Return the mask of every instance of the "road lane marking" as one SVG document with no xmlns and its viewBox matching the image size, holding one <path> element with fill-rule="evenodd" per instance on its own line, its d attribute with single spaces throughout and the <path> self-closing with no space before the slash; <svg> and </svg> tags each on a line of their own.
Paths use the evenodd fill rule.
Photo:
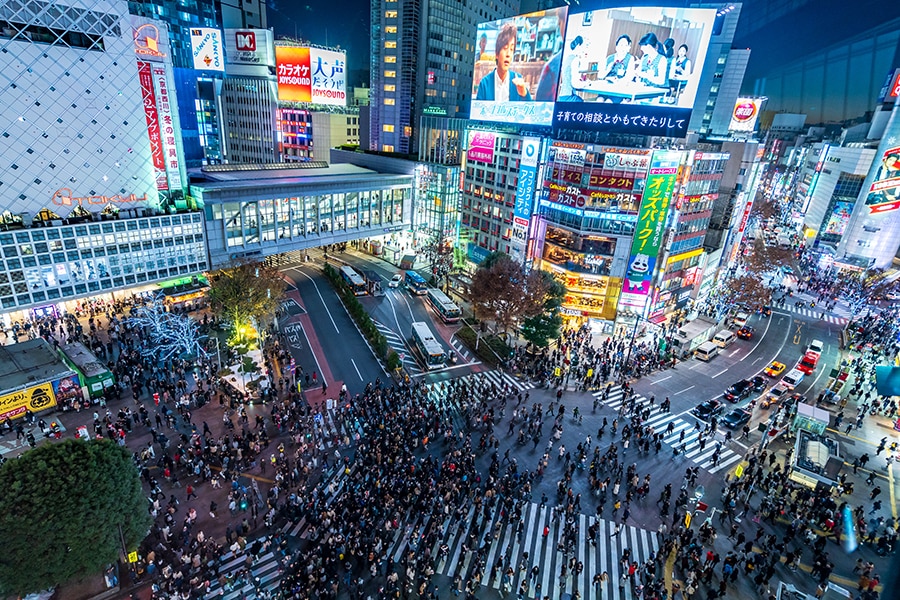
<svg viewBox="0 0 900 600">
<path fill-rule="evenodd" d="M 651 383 L 657 384 L 661 382 L 672 378 L 672 374 L 667 376 L 653 382 Z"/>
<path fill-rule="evenodd" d="M 696 386 L 693 385 L 691 386 L 673 394 L 674 395 L 678 395 L 682 393 L 690 390 L 696 387 Z"/>
<path fill-rule="evenodd" d="M 335 322 L 326 302 L 325 302 L 323 297 L 315 281 L 309 275 L 302 271 L 298 268 L 294 268 L 295 271 L 301 274 L 312 282 L 317 293 L 337 333 L 340 334 L 340 331 Z"/>
<path fill-rule="evenodd" d="M 355 371 L 356 369 L 357 374 L 361 381 L 365 380 L 364 379 L 359 370 L 354 360 L 351 357 L 351 363 L 353 364 Z"/>
<path fill-rule="evenodd" d="M 715 378 L 725 373 L 729 369 L 725 369 L 716 374 L 711 376 L 713 378 Z"/>
</svg>

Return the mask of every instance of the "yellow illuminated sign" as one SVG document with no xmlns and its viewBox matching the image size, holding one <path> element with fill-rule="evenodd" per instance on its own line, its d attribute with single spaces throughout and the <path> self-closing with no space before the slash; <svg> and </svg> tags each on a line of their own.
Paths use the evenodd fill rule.
<svg viewBox="0 0 900 600">
<path fill-rule="evenodd" d="M 0 397 L 0 420 L 16 418 L 24 415 L 27 409 L 34 413 L 56 406 L 56 400 L 51 383 L 48 382 Z"/>
<path fill-rule="evenodd" d="M 667 259 L 667 264 L 670 264 L 697 256 L 704 252 L 704 248 L 701 248 L 671 256 Z"/>
<path fill-rule="evenodd" d="M 128 554 L 127 558 L 129 563 L 134 563 L 138 562 L 138 555 L 137 551 L 133 551 L 129 553 Z"/>
</svg>

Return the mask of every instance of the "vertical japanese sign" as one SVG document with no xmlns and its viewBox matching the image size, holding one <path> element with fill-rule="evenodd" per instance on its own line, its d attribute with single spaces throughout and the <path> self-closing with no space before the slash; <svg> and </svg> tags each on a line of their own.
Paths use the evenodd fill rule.
<svg viewBox="0 0 900 600">
<path fill-rule="evenodd" d="M 515 260 L 524 260 L 524 253 L 527 242 L 529 221 L 531 216 L 537 175 L 537 166 L 540 147 L 540 138 L 525 137 L 522 142 L 522 152 L 517 180 L 516 195 L 514 206 L 511 249 Z"/>
<path fill-rule="evenodd" d="M 150 63 L 138 61 L 139 78 L 142 94 L 142 103 L 144 108 L 148 131 L 151 154 L 155 175 L 157 190 L 162 191 L 168 191 L 168 184 L 166 176 L 165 158 L 156 100 Z"/>
<path fill-rule="evenodd" d="M 171 103 L 175 100 L 171 95 L 166 76 L 165 66 L 152 66 L 152 73 L 154 89 L 156 96 L 162 147 L 164 158 L 165 170 L 168 176 L 169 189 L 177 191 L 183 188 L 179 162 L 175 128 Z"/>
<path fill-rule="evenodd" d="M 642 311 L 650 294 L 653 275 L 661 246 L 671 202 L 677 178 L 678 169 L 682 159 L 682 153 L 675 151 L 657 151 L 652 154 L 649 172 L 639 211 L 637 223 L 619 305 L 632 307 Z"/>
</svg>

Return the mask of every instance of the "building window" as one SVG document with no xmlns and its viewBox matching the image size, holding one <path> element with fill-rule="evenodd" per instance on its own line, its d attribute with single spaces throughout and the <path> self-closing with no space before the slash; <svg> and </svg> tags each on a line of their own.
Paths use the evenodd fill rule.
<svg viewBox="0 0 900 600">
<path fill-rule="evenodd" d="M 385 84 L 384 87 L 384 91 L 389 92 L 394 92 L 396 88 L 397 87 L 393 84 Z"/>
<path fill-rule="evenodd" d="M 398 30 L 397 26 L 386 26 L 384 31 L 388 34 L 397 34 Z"/>
<path fill-rule="evenodd" d="M 383 144 L 382 152 L 394 152 L 394 146 L 392 145 L 387 144 Z"/>
<path fill-rule="evenodd" d="M 387 63 L 392 63 L 392 64 L 397 62 L 397 57 L 394 55 L 386 55 L 383 60 Z"/>
<path fill-rule="evenodd" d="M 395 99 L 393 98 L 385 98 L 384 101 L 384 105 L 389 106 L 394 106 L 395 104 Z"/>
<path fill-rule="evenodd" d="M 385 12 L 385 17 L 390 19 L 392 18 L 396 19 L 398 16 L 398 11 L 396 10 L 388 10 L 386 11 Z"/>
<path fill-rule="evenodd" d="M 384 47 L 387 49 L 396 49 L 397 47 L 397 42 L 395 41 L 385 41 Z"/>
<path fill-rule="evenodd" d="M 396 127 L 392 124 L 383 124 L 382 130 L 385 132 L 394 132 L 395 128 Z"/>
<path fill-rule="evenodd" d="M 385 70 L 384 73 L 384 77 L 389 78 L 395 78 L 396 76 L 396 71 L 392 70 Z"/>
</svg>

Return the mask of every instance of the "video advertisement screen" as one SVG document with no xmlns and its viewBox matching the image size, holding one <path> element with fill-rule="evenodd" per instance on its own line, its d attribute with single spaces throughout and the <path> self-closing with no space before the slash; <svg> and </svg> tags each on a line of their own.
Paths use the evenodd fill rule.
<svg viewBox="0 0 900 600">
<path fill-rule="evenodd" d="M 564 45 L 553 122 L 553 126 L 633 134 L 682 137 L 686 134 L 716 15 L 715 9 L 631 7 L 569 14 L 565 28 Z"/>
<path fill-rule="evenodd" d="M 475 120 L 550 126 L 552 122 L 560 66 L 563 58 L 564 27 L 566 20 L 567 9 L 562 7 L 480 24 L 477 28 L 471 109 L 471 118 Z"/>
</svg>

